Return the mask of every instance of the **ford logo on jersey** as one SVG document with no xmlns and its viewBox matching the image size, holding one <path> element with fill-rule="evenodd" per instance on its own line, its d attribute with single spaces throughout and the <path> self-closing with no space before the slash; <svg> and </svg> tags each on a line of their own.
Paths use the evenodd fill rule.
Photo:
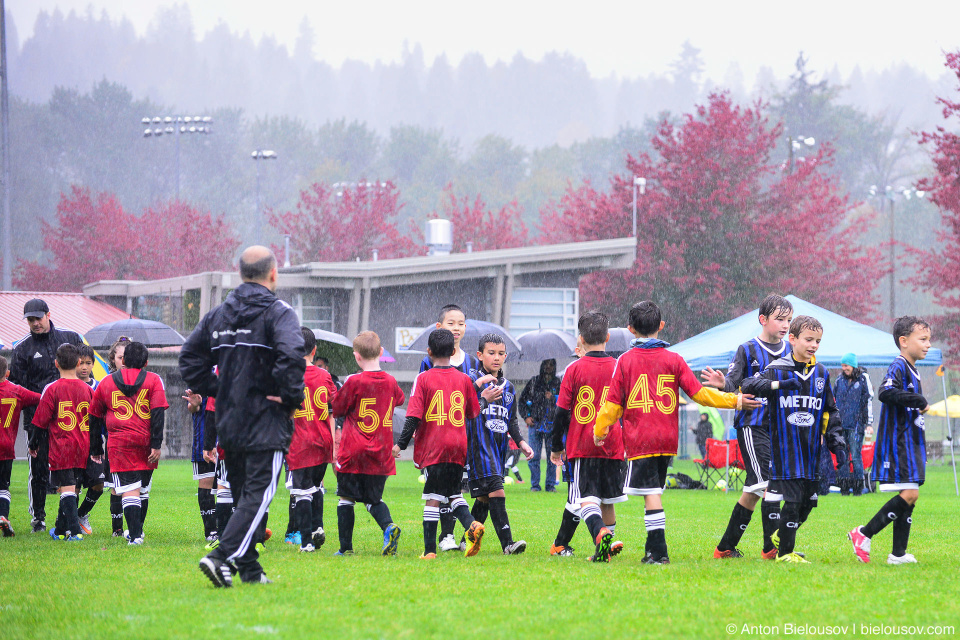
<svg viewBox="0 0 960 640">
<path fill-rule="evenodd" d="M 798 427 L 811 427 L 814 423 L 814 415 L 808 412 L 803 411 L 793 413 L 787 416 L 787 422 Z"/>
<path fill-rule="evenodd" d="M 924 417 L 923 415 L 919 415 L 915 421 L 915 426 L 916 426 L 921 429 L 925 429 L 925 424 Z"/>
<path fill-rule="evenodd" d="M 487 420 L 485 423 L 486 428 L 492 432 L 501 434 L 506 433 L 508 429 L 505 421 L 498 419 L 491 420 Z"/>
</svg>

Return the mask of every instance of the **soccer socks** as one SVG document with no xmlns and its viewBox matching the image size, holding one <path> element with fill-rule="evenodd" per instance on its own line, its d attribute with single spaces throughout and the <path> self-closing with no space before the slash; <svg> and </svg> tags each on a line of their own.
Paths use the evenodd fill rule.
<svg viewBox="0 0 960 640">
<path fill-rule="evenodd" d="M 215 507 L 217 526 L 217 531 L 222 535 L 233 512 L 234 503 L 232 493 L 230 489 L 223 488 L 217 491 L 216 503 Z"/>
<path fill-rule="evenodd" d="M 490 502 L 484 502 L 478 499 L 476 499 L 470 513 L 474 519 L 482 523 L 485 523 L 491 510 Z M 493 497 L 488 500 L 493 500 Z"/>
<path fill-rule="evenodd" d="M 595 542 L 600 531 L 604 526 L 599 505 L 589 503 L 581 507 L 581 518 L 585 523 L 590 533 L 591 540 Z"/>
<path fill-rule="evenodd" d="M 784 502 L 780 517 L 781 526 L 779 528 L 779 547 L 778 556 L 781 557 L 788 555 L 794 551 L 797 531 L 801 523 L 800 517 L 801 507 L 799 503 L 795 502 Z"/>
<path fill-rule="evenodd" d="M 205 537 L 209 537 L 214 533 L 218 531 L 216 516 L 216 502 L 212 489 L 198 488 L 198 503 L 200 515 L 203 523 Z"/>
<path fill-rule="evenodd" d="M 313 493 L 311 515 L 311 523 L 312 531 L 323 528 L 324 489 L 323 491 L 322 485 L 314 495 Z"/>
<path fill-rule="evenodd" d="M 867 537 L 871 538 L 882 530 L 889 524 L 896 521 L 905 514 L 910 507 L 908 503 L 898 494 L 889 500 L 874 516 L 865 526 L 861 527 L 861 533 Z"/>
<path fill-rule="evenodd" d="M 123 529 L 123 519 L 122 496 L 112 493 L 111 492 L 110 499 L 111 523 L 112 531 L 115 533 L 122 533 Z"/>
<path fill-rule="evenodd" d="M 103 489 L 96 490 L 90 486 L 87 490 L 83 501 L 78 508 L 78 516 L 80 517 L 87 516 L 103 494 Z"/>
<path fill-rule="evenodd" d="M 288 508 L 288 524 L 286 534 L 288 535 L 294 533 L 298 530 L 298 522 L 296 512 L 296 507 L 297 497 L 290 494 Z"/>
<path fill-rule="evenodd" d="M 391 515 L 388 506 L 382 501 L 375 504 L 367 504 L 367 510 L 381 528 L 381 530 L 385 530 L 392 522 Z"/>
<path fill-rule="evenodd" d="M 338 521 L 338 532 L 340 544 L 339 552 L 344 552 L 353 549 L 352 544 L 353 533 L 355 522 L 354 501 L 346 500 L 341 498 L 338 503 L 337 511 Z"/>
<path fill-rule="evenodd" d="M 122 497 L 122 501 L 123 513 L 125 518 L 130 539 L 132 541 L 143 537 L 142 522 L 142 515 L 141 498 L 137 496 L 131 497 Z"/>
<path fill-rule="evenodd" d="M 912 515 L 915 505 L 911 505 L 893 524 L 893 540 L 892 555 L 899 557 L 903 556 L 906 552 L 908 544 L 910 529 L 912 522 Z"/>
<path fill-rule="evenodd" d="M 728 551 L 734 549 L 738 544 L 752 517 L 753 512 L 742 505 L 739 502 L 735 504 L 726 529 L 717 548 L 719 551 Z"/>
<path fill-rule="evenodd" d="M 558 546 L 569 547 L 571 541 L 581 520 L 580 510 L 576 505 L 567 504 L 564 509 L 560 527 L 553 546 Z"/>
<path fill-rule="evenodd" d="M 456 522 L 456 519 L 453 514 L 451 506 L 445 505 L 439 508 L 440 537 L 441 539 L 449 535 L 453 535 Z"/>
<path fill-rule="evenodd" d="M 450 498 L 451 514 L 460 522 L 464 529 L 468 529 L 475 520 L 471 514 L 467 504 L 462 495 L 458 495 Z"/>
<path fill-rule="evenodd" d="M 80 529 L 78 515 L 78 500 L 75 492 L 64 492 L 60 494 L 59 507 L 59 512 L 55 532 L 58 535 L 77 535 L 82 533 Z"/>
<path fill-rule="evenodd" d="M 439 507 L 433 507 L 425 505 L 423 513 L 424 547 L 424 555 L 432 553 L 436 555 L 437 547 L 437 529 L 440 518 L 440 511 Z"/>
<path fill-rule="evenodd" d="M 646 551 L 660 557 L 667 557 L 668 551 L 665 536 L 665 514 L 663 509 L 654 509 L 645 511 L 644 523 L 647 534 Z"/>
<path fill-rule="evenodd" d="M 10 507 L 11 499 L 9 490 L 0 490 L 0 517 L 8 518 L 9 516 Z"/>
<path fill-rule="evenodd" d="M 312 495 L 301 495 L 296 497 L 295 516 L 297 525 L 296 530 L 299 530 L 301 537 L 301 548 L 311 544 L 312 522 Z"/>
<path fill-rule="evenodd" d="M 141 527 L 142 527 L 146 519 L 149 501 L 149 491 L 145 491 L 141 489 L 140 497 L 141 507 L 140 517 Z"/>
<path fill-rule="evenodd" d="M 488 500 L 490 517 L 492 521 L 503 549 L 513 543 L 512 532 L 509 522 L 509 518 L 506 510 L 505 501 L 505 497 L 490 497 Z"/>
<path fill-rule="evenodd" d="M 761 500 L 761 510 L 763 533 L 763 552 L 768 553 L 775 548 L 772 539 L 773 534 L 777 531 L 780 525 L 781 510 L 779 501 L 775 501 Z"/>
</svg>

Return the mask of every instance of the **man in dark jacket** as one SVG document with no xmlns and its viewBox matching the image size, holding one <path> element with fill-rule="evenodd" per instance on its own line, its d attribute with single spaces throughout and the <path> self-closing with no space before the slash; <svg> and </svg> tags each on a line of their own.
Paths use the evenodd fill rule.
<svg viewBox="0 0 960 640">
<path fill-rule="evenodd" d="M 60 378 L 55 362 L 57 348 L 64 343 L 82 345 L 83 341 L 80 335 L 74 331 L 56 328 L 50 318 L 48 303 L 41 299 L 32 299 L 25 304 L 23 314 L 29 325 L 30 333 L 14 344 L 10 365 L 10 381 L 36 393 L 41 393 L 45 387 Z M 32 532 L 45 532 L 45 506 L 49 476 L 48 447 L 48 431 L 40 429 L 37 434 L 37 456 L 30 458 L 29 473 L 30 494 L 29 512 L 32 517 Z M 27 437 L 32 437 L 35 429 L 31 424 L 36 407 L 25 407 L 22 413 Z"/>
<path fill-rule="evenodd" d="M 556 375 L 556 359 L 549 359 L 541 362 L 539 375 L 530 379 L 521 394 L 518 411 L 529 427 L 528 442 L 534 452 L 534 457 L 529 460 L 528 464 L 531 474 L 531 485 L 530 490 L 536 492 L 540 491 L 540 464 L 541 450 L 546 449 L 546 464 L 545 483 L 547 492 L 555 492 L 557 483 L 556 468 L 550 461 L 550 436 L 553 426 L 553 420 L 556 413 L 556 402 L 560 386 L 560 380 Z"/>
<path fill-rule="evenodd" d="M 291 307 L 276 297 L 277 262 L 273 253 L 265 247 L 255 246 L 246 249 L 240 257 L 240 272 L 243 283 L 229 295 L 226 301 L 203 318 L 181 349 L 179 368 L 184 381 L 195 393 L 216 398 L 216 425 L 236 508 L 220 538 L 219 546 L 200 561 L 200 569 L 216 587 L 232 587 L 232 574 L 236 569 L 244 582 L 269 583 L 258 560 L 255 537 L 275 492 L 285 453 L 289 447 L 293 431 L 292 413 L 303 403 L 305 361 L 299 320 Z"/>
<path fill-rule="evenodd" d="M 866 428 L 872 421 L 871 401 L 873 394 L 871 383 L 865 371 L 859 367 L 855 353 L 847 353 L 841 359 L 841 375 L 837 378 L 834 389 L 834 395 L 840 415 L 844 438 L 848 444 L 853 469 L 851 474 L 850 464 L 841 465 L 837 470 L 838 482 L 843 495 L 852 494 L 858 496 L 862 494 L 864 482 L 864 472 L 862 458 L 862 445 Z"/>
</svg>

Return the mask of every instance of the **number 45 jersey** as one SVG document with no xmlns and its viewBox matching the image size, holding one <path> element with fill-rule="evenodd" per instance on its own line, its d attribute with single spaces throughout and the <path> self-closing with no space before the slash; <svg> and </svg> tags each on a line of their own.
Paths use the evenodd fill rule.
<svg viewBox="0 0 960 640">
<path fill-rule="evenodd" d="M 373 475 L 396 475 L 395 461 L 392 454 L 393 438 L 393 413 L 395 408 L 403 404 L 405 396 L 394 378 L 388 373 L 381 371 L 362 371 L 347 378 L 333 399 L 333 415 L 344 418 L 341 439 L 337 454 L 336 466 L 339 472 Z"/>
</svg>

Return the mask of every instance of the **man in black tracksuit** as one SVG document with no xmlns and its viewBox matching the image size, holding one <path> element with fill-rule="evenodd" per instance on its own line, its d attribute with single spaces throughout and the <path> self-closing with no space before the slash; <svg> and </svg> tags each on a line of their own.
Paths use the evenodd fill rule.
<svg viewBox="0 0 960 640">
<path fill-rule="evenodd" d="M 40 394 L 45 387 L 60 378 L 55 362 L 56 352 L 60 344 L 69 343 L 79 346 L 83 344 L 81 336 L 74 331 L 56 328 L 51 320 L 48 304 L 43 299 L 32 299 L 25 304 L 23 316 L 28 322 L 30 333 L 14 345 L 11 358 L 9 381 Z M 36 457 L 30 458 L 29 477 L 30 491 L 29 512 L 32 517 L 32 531 L 45 532 L 45 506 L 49 476 L 48 447 L 48 434 L 46 430 L 39 429 L 37 435 L 38 448 Z M 33 437 L 35 428 L 31 425 L 36 407 L 25 407 L 22 412 L 27 438 Z"/>
<path fill-rule="evenodd" d="M 291 307 L 276 297 L 277 263 L 274 254 L 266 247 L 254 246 L 244 250 L 240 260 L 241 285 L 229 295 L 226 301 L 203 318 L 181 349 L 179 368 L 185 382 L 195 393 L 216 398 L 216 426 L 236 507 L 220 537 L 220 545 L 200 561 L 200 570 L 218 587 L 232 587 L 232 572 L 236 570 L 244 582 L 268 582 L 258 559 L 255 537 L 276 490 L 278 478 L 293 434 L 292 414 L 303 402 L 305 365 L 303 340 L 298 317 Z"/>
</svg>

